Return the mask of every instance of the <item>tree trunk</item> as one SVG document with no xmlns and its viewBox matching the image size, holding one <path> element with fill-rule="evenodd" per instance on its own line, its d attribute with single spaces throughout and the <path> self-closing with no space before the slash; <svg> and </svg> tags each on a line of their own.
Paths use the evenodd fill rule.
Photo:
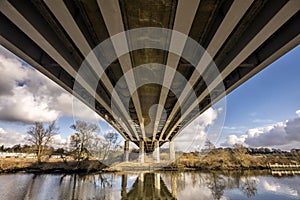
<svg viewBox="0 0 300 200">
<path fill-rule="evenodd" d="M 37 159 L 37 162 L 40 163 L 41 163 L 41 147 L 42 146 L 38 145 Z"/>
</svg>

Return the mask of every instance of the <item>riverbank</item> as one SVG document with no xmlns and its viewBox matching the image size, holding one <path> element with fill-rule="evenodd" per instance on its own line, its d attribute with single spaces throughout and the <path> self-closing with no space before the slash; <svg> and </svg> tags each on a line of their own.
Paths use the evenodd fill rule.
<svg viewBox="0 0 300 200">
<path fill-rule="evenodd" d="M 187 153 L 182 155 L 177 161 L 172 164 L 175 168 L 181 167 L 202 170 L 236 170 L 240 169 L 247 170 L 255 170 L 270 169 L 270 164 L 276 164 L 274 163 L 285 164 L 300 164 L 300 154 L 298 153 L 293 154 L 289 152 L 281 153 L 257 154 L 249 154 L 244 148 L 236 149 L 224 149 L 215 149 L 211 151 L 204 155 L 199 153 Z"/>
<path fill-rule="evenodd" d="M 36 159 L 30 158 L 0 158 L 0 173 L 14 173 L 18 172 L 39 173 L 91 173 L 101 171 L 105 166 L 96 160 L 92 160 L 81 162 L 79 165 L 76 161 L 72 160 L 63 161 L 62 159 L 49 159 L 40 163 L 36 163 Z"/>
<path fill-rule="evenodd" d="M 251 169 L 255 170 L 259 169 L 261 170 L 270 168 L 266 165 L 260 166 L 255 166 L 247 167 L 239 166 L 231 167 L 233 166 L 220 167 L 208 164 L 204 166 L 196 161 L 191 160 L 188 162 L 184 160 L 180 160 L 168 165 L 164 163 L 142 163 L 134 162 L 120 163 L 108 168 L 96 160 L 85 161 L 79 164 L 73 160 L 69 160 L 65 162 L 61 159 L 50 159 L 41 163 L 37 163 L 36 159 L 24 158 L 0 158 L 0 173 L 15 173 L 19 172 L 36 173 L 65 173 L 69 174 L 76 173 L 84 173 L 107 172 L 132 171 L 183 171 L 198 170 L 202 171 L 221 170 L 247 170 Z M 183 161 L 186 165 L 182 164 Z"/>
<path fill-rule="evenodd" d="M 37 163 L 35 158 L 0 158 L 0 173 L 13 173 L 23 171 L 23 172 L 44 173 L 91 173 L 104 171 L 105 172 L 130 171 L 186 171 L 190 170 L 209 171 L 219 171 L 242 170 L 270 170 L 270 164 L 300 164 L 300 155 L 298 154 L 285 153 L 277 154 L 263 154 L 251 155 L 242 150 L 235 150 L 231 151 L 224 149 L 217 149 L 206 154 L 196 153 L 185 153 L 181 155 L 173 163 L 169 164 L 163 160 L 159 163 L 148 162 L 142 164 L 136 161 L 116 164 L 112 167 L 107 167 L 97 160 L 95 159 L 84 161 L 78 164 L 77 162 L 71 159 L 65 160 L 58 158 L 53 158 L 45 160 L 41 163 Z"/>
</svg>

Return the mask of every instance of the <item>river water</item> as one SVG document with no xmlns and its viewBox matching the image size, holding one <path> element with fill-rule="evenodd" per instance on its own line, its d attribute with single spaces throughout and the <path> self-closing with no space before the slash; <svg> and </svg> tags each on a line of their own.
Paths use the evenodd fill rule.
<svg viewBox="0 0 300 200">
<path fill-rule="evenodd" d="M 4 174 L 0 175 L 0 199 L 9 200 L 13 200 L 34 199 L 38 200 L 49 199 L 102 199 L 108 200 L 121 199 L 181 199 L 185 200 L 218 199 L 234 199 L 238 200 L 247 199 L 270 199 L 274 200 L 291 199 L 300 199 L 300 176 L 285 176 L 277 177 L 269 175 L 253 175 L 253 173 L 232 173 L 227 175 L 215 173 L 187 172 L 164 172 L 162 173 L 108 173 L 85 175 L 41 174 L 43 175 L 27 174 Z"/>
</svg>

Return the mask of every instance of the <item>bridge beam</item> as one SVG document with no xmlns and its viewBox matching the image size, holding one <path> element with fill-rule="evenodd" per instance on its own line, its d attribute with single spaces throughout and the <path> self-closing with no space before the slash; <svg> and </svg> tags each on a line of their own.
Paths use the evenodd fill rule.
<svg viewBox="0 0 300 200">
<path fill-rule="evenodd" d="M 162 144 L 166 141 L 171 141 L 193 120 L 224 96 L 300 43 L 299 18 L 300 0 L 282 1 L 257 1 L 253 0 L 233 1 L 226 5 L 220 1 L 213 1 L 209 4 L 199 0 L 191 0 L 188 5 L 183 0 L 166 3 L 141 2 L 139 5 L 113 0 L 108 3 L 104 0 L 78 2 L 74 1 L 31 1 L 20 4 L 15 1 L 0 1 L 0 44 L 43 73 L 98 113 L 121 133 L 125 140 L 124 147 L 124 162 L 129 160 L 129 140 L 140 146 L 140 161 L 144 162 L 147 153 L 153 153 L 153 160 L 160 161 L 156 139 Z M 153 37 L 146 34 L 137 37 L 133 34 L 122 34 L 107 43 L 102 43 L 111 37 L 129 29 L 159 27 L 177 31 L 197 41 L 207 52 L 203 55 L 200 46 L 190 49 L 192 42 L 185 37 L 178 40 L 175 32 L 159 35 L 154 31 Z M 162 70 L 153 65 L 147 74 L 133 73 L 133 69 L 141 65 L 155 63 L 169 66 L 170 69 Z M 156 77 L 162 86 L 148 86 L 136 92 L 137 85 L 147 84 L 151 77 Z M 91 50 L 101 43 L 106 50 L 99 56 Z M 174 142 L 170 142 L 170 161 L 175 160 Z M 152 120 L 152 114 L 148 116 L 149 108 L 154 104 L 158 104 Z M 86 60 L 87 67 L 84 73 L 78 73 L 83 60 Z M 144 42 L 146 48 L 155 47 L 155 51 L 149 51 L 134 43 Z M 181 82 L 176 75 L 177 71 L 187 79 L 187 84 Z M 217 74 L 211 70 L 211 58 L 215 61 Z M 123 97 L 129 97 L 132 101 L 128 106 Z M 115 89 L 119 89 L 115 99 L 111 97 Z M 123 76 L 124 80 L 120 87 L 116 84 Z M 195 92 L 197 100 L 191 100 L 190 95 Z M 139 10 L 135 14 L 131 13 L 132 8 Z M 117 108 L 113 113 L 112 105 Z M 108 53 L 108 47 L 113 51 Z M 167 43 L 161 42 L 166 39 Z"/>
</svg>

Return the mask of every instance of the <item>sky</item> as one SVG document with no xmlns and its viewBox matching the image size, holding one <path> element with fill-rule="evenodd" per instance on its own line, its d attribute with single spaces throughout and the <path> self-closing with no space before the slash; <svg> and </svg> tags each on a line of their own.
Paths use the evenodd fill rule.
<svg viewBox="0 0 300 200">
<path fill-rule="evenodd" d="M 227 147 L 237 143 L 252 147 L 263 147 L 287 149 L 300 148 L 300 66 L 300 46 L 298 46 L 247 81 L 228 95 L 221 101 L 201 115 L 181 132 L 175 141 L 175 148 L 182 150 L 190 151 L 202 149 L 205 139 L 210 139 L 217 146 Z M 26 144 L 26 132 L 34 121 L 50 121 L 57 120 L 57 125 L 60 129 L 59 135 L 55 136 L 55 146 L 64 146 L 73 132 L 70 127 L 76 119 L 88 120 L 97 123 L 102 134 L 114 130 L 111 126 L 80 102 L 76 113 L 72 113 L 73 97 L 49 79 L 1 46 L 0 48 L 0 145 L 11 146 L 15 144 Z"/>
</svg>

